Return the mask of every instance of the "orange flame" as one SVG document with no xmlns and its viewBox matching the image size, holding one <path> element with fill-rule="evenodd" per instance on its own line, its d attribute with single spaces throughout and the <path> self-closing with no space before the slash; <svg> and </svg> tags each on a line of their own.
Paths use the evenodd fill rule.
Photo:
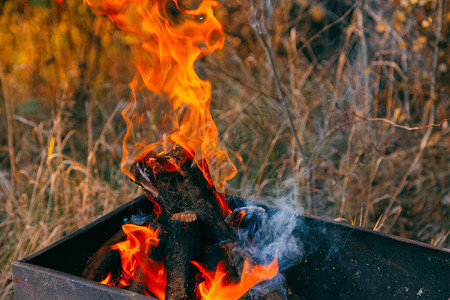
<svg viewBox="0 0 450 300">
<path fill-rule="evenodd" d="M 201 272 L 205 280 L 198 285 L 198 289 L 199 297 L 204 300 L 226 300 L 239 299 L 256 284 L 262 281 L 272 279 L 278 272 L 278 260 L 276 256 L 270 264 L 264 266 L 262 265 L 256 265 L 252 266 L 248 260 L 245 260 L 242 273 L 241 279 L 239 283 L 231 283 L 226 281 L 226 276 L 227 274 L 220 262 L 215 272 L 207 270 L 198 263 L 194 261 L 191 261 Z"/>
<path fill-rule="evenodd" d="M 111 282 L 111 273 L 101 283 L 112 285 L 119 287 L 125 287 L 129 285 L 131 280 L 136 280 L 145 285 L 150 292 L 160 299 L 164 299 L 165 295 L 166 277 L 166 272 L 164 262 L 155 261 L 149 258 L 149 254 L 151 253 L 152 247 L 157 247 L 159 242 L 158 234 L 160 230 L 153 230 L 149 225 L 148 227 L 131 224 L 124 224 L 122 228 L 128 239 L 112 246 L 111 249 L 115 249 L 120 252 L 122 268 L 121 278 L 115 283 Z M 138 265 L 144 273 L 138 279 L 134 276 Z"/>
<path fill-rule="evenodd" d="M 229 223 L 232 227 L 239 226 L 242 222 L 243 218 L 245 217 L 246 213 L 245 211 L 241 211 L 233 217 L 229 222 L 231 223 Z"/>
<path fill-rule="evenodd" d="M 132 103 L 122 112 L 127 125 L 127 132 L 123 142 L 124 153 L 122 161 L 122 170 L 133 179 L 128 170 L 131 163 L 144 153 L 156 148 L 164 151 L 175 142 L 186 149 L 192 149 L 197 162 L 205 161 L 207 165 L 199 164 L 203 169 L 207 166 L 214 184 L 220 193 L 224 194 L 224 183 L 235 175 L 236 169 L 225 152 L 217 147 L 218 131 L 210 113 L 211 85 L 209 81 L 201 80 L 195 72 L 194 63 L 199 58 L 221 48 L 224 42 L 224 35 L 222 26 L 212 12 L 219 2 L 211 0 L 84 0 L 96 13 L 106 15 L 125 32 L 131 34 L 134 40 L 132 46 L 135 55 L 135 65 L 146 88 L 152 92 L 166 94 L 170 104 L 169 110 L 164 112 L 166 122 L 169 121 L 173 127 L 173 132 L 160 139 L 150 136 L 148 141 L 136 143 L 134 135 L 136 128 L 145 120 L 146 115 L 136 112 L 141 108 L 137 105 L 136 92 L 139 86 L 139 79 L 137 75 L 130 85 L 134 95 Z"/>
</svg>

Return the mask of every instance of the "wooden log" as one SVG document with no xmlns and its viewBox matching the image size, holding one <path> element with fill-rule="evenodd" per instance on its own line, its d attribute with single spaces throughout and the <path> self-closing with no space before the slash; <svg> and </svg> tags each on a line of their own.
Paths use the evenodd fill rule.
<svg viewBox="0 0 450 300">
<path fill-rule="evenodd" d="M 151 293 L 150 292 L 145 284 L 146 278 L 145 271 L 138 265 L 135 272 L 134 277 L 128 289 L 130 291 L 143 294 L 147 293 Z"/>
<path fill-rule="evenodd" d="M 179 293 L 174 298 L 186 296 L 193 287 L 187 289 L 182 286 L 186 283 L 192 285 L 192 281 L 186 277 L 186 273 L 192 268 L 191 264 L 185 265 L 186 260 L 180 264 L 173 252 L 173 246 L 190 248 L 192 243 L 203 244 L 206 248 L 210 245 L 221 245 L 217 256 L 209 261 L 209 265 L 213 262 L 221 262 L 229 272 L 231 281 L 239 279 L 237 269 L 232 262 L 230 245 L 238 243 L 237 237 L 233 229 L 224 221 L 220 207 L 214 192 L 214 187 L 205 179 L 205 175 L 193 161 L 192 157 L 179 146 L 175 146 L 168 153 L 160 155 L 151 152 L 133 164 L 130 171 L 135 176 L 135 182 L 141 186 L 149 199 L 159 204 L 162 212 L 159 221 L 167 226 L 170 235 L 166 250 L 167 257 L 166 264 L 168 277 L 166 298 L 171 296 L 171 292 L 178 289 Z M 179 224 L 173 221 L 183 215 L 185 211 L 194 214 L 200 226 L 200 234 L 196 233 L 197 236 L 193 242 L 187 238 L 180 240 L 179 235 Z M 179 267 L 172 272 L 171 265 Z M 203 255 L 204 260 L 208 259 Z"/>
<path fill-rule="evenodd" d="M 162 223 L 169 219 L 171 215 L 184 211 L 193 211 L 204 225 L 208 228 L 210 228 L 208 236 L 215 236 L 215 242 L 238 241 L 233 229 L 228 224 L 224 222 L 221 209 L 214 192 L 214 187 L 209 184 L 204 175 L 186 151 L 179 146 L 174 146 L 167 154 L 157 155 L 151 152 L 131 166 L 130 172 L 134 175 L 136 183 L 142 187 L 148 198 L 155 202 L 160 206 L 162 213 L 160 217 Z"/>
<path fill-rule="evenodd" d="M 208 183 L 199 167 L 193 162 L 193 158 L 184 149 L 179 146 L 174 146 L 167 154 L 157 155 L 152 152 L 150 152 L 132 165 L 129 171 L 134 175 L 135 183 L 141 186 L 149 199 L 159 204 L 163 213 L 167 213 L 168 216 L 188 210 L 200 199 L 208 199 L 213 206 L 218 206 L 213 190 L 214 188 Z"/>
<path fill-rule="evenodd" d="M 166 248 L 167 257 L 166 262 L 167 273 L 166 300 L 177 299 L 190 299 L 196 297 L 193 295 L 196 269 L 190 262 L 198 257 L 200 253 L 200 244 L 199 223 L 196 214 L 189 211 L 173 214 L 169 222 L 170 226 L 169 233 L 169 237 Z"/>
<path fill-rule="evenodd" d="M 234 231 L 221 217 L 220 212 L 211 202 L 201 198 L 195 203 L 192 207 L 201 222 L 207 226 L 202 227 L 208 234 L 209 237 L 214 236 L 218 242 L 237 242 L 237 237 Z"/>
<path fill-rule="evenodd" d="M 204 250 L 202 251 L 201 256 L 199 260 L 206 269 L 213 271 L 215 270 L 220 262 L 222 264 L 223 270 L 227 272 L 227 281 L 236 283 L 240 281 L 240 278 L 237 269 L 232 260 L 231 255 L 231 248 L 229 243 L 218 243 L 209 246 Z"/>
<path fill-rule="evenodd" d="M 114 274 L 118 272 L 121 268 L 121 262 L 120 255 L 119 251 L 111 249 L 111 246 L 121 241 L 126 240 L 126 236 L 122 229 L 117 232 L 103 244 L 103 246 L 96 251 L 89 259 L 86 264 L 85 268 L 82 274 L 84 278 L 98 282 L 102 280 L 110 273 Z"/>
</svg>

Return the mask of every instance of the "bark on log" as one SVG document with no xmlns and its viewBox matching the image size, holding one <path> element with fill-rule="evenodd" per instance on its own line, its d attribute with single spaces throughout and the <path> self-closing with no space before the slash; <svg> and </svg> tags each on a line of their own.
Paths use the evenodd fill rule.
<svg viewBox="0 0 450 300">
<path fill-rule="evenodd" d="M 166 300 L 178 299 L 190 299 L 194 297 L 193 293 L 194 287 L 196 269 L 190 262 L 198 257 L 200 253 L 200 244 L 199 223 L 196 215 L 192 212 L 182 212 L 173 215 L 170 219 L 169 237 L 166 248 L 167 257 L 166 262 L 167 273 Z"/>
</svg>

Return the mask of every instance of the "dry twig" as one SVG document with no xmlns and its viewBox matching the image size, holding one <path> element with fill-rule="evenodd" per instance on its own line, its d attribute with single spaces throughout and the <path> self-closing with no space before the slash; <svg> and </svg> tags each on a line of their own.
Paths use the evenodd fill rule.
<svg viewBox="0 0 450 300">
<path fill-rule="evenodd" d="M 364 117 L 354 112 L 353 111 L 353 115 L 358 118 L 364 121 L 375 122 L 383 122 L 393 126 L 394 127 L 399 128 L 410 131 L 427 129 L 428 128 L 435 127 L 439 127 L 443 125 L 444 123 L 449 121 L 449 117 L 445 119 L 439 123 L 435 124 L 436 123 L 423 126 L 411 127 L 406 126 L 398 124 L 385 118 L 370 118 Z"/>
</svg>

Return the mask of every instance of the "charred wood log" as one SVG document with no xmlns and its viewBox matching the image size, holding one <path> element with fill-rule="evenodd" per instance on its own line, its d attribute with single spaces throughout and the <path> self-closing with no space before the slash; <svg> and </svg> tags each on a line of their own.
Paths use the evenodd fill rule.
<svg viewBox="0 0 450 300">
<path fill-rule="evenodd" d="M 174 146 L 168 154 L 156 155 L 151 152 L 131 166 L 131 172 L 135 178 L 135 182 L 142 187 L 148 198 L 159 205 L 162 213 L 161 222 L 169 219 L 171 215 L 187 210 L 192 211 L 196 214 L 201 223 L 205 224 L 206 228 L 210 228 L 209 234 L 216 237 L 216 242 L 233 241 L 237 241 L 237 238 L 230 226 L 224 222 L 221 210 L 215 195 L 214 189 L 205 178 L 203 173 L 194 162 L 192 156 L 179 146 Z"/>
<path fill-rule="evenodd" d="M 215 198 L 214 192 L 214 188 L 205 178 L 203 173 L 189 153 L 179 146 L 174 146 L 167 154 L 157 155 L 153 152 L 150 152 L 131 166 L 130 171 L 135 176 L 135 183 L 141 186 L 149 199 L 157 203 L 161 207 L 161 211 L 170 215 L 190 209 L 199 199 L 208 199 L 220 214 L 220 208 Z"/>
<path fill-rule="evenodd" d="M 206 269 L 215 271 L 219 263 L 221 263 L 224 271 L 227 272 L 227 281 L 236 283 L 240 281 L 240 278 L 237 269 L 232 260 L 231 253 L 231 248 L 229 243 L 219 243 L 211 245 L 204 250 L 199 260 L 204 266 Z"/>
<path fill-rule="evenodd" d="M 87 279 L 99 282 L 99 281 L 103 280 L 106 275 L 110 273 L 114 273 L 118 272 L 121 268 L 121 262 L 120 255 L 119 251 L 111 249 L 111 246 L 121 241 L 126 240 L 126 236 L 122 229 L 121 229 L 113 235 L 106 243 L 91 256 L 87 262 L 84 270 L 82 276 Z"/>
</svg>

